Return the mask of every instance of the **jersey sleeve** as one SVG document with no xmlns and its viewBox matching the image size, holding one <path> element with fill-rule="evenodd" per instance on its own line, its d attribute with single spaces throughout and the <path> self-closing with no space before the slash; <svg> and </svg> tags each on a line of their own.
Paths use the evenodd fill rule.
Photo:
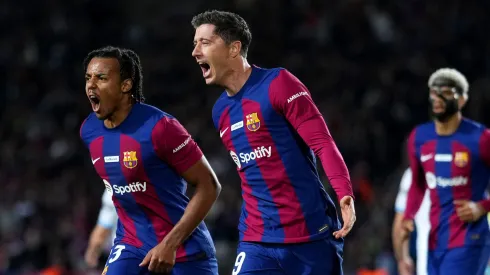
<svg viewBox="0 0 490 275">
<path fill-rule="evenodd" d="M 203 154 L 200 148 L 187 131 L 176 119 L 167 117 L 162 117 L 155 126 L 152 132 L 152 141 L 154 149 L 158 156 L 177 171 L 180 175 L 202 158 Z"/>
<path fill-rule="evenodd" d="M 479 144 L 480 156 L 482 160 L 487 166 L 489 169 L 490 167 L 490 131 L 489 129 L 485 129 L 482 134 L 480 138 Z M 490 199 L 485 199 L 480 202 L 484 209 L 488 212 L 490 212 Z"/>
<path fill-rule="evenodd" d="M 479 145 L 480 155 L 483 162 L 490 168 L 490 131 L 489 129 L 485 129 L 482 134 L 480 138 Z"/>
<path fill-rule="evenodd" d="M 87 119 L 86 117 L 80 126 L 79 133 L 80 138 L 86 147 L 88 147 L 88 144 L 85 137 L 84 132 L 85 134 L 84 129 L 84 127 L 88 119 L 88 116 Z"/>
<path fill-rule="evenodd" d="M 108 229 L 112 229 L 116 226 L 117 222 L 117 213 L 113 203 L 111 197 L 110 193 L 106 190 L 105 190 L 102 197 L 102 202 L 101 209 L 100 209 L 97 221 L 97 225 L 101 226 Z"/>
<path fill-rule="evenodd" d="M 404 219 L 412 220 L 420 207 L 424 197 L 426 188 L 426 184 L 423 169 L 420 163 L 416 153 L 416 146 L 415 142 L 416 130 L 415 128 L 411 133 L 408 140 L 407 144 L 407 148 L 410 165 L 410 168 L 412 172 L 412 180 L 410 188 L 408 192 L 407 201 L 406 207 L 404 215 Z"/>
<path fill-rule="evenodd" d="M 331 184 L 337 195 L 339 200 L 346 196 L 353 196 L 352 187 L 349 174 L 345 163 L 334 141 L 320 112 L 313 101 L 307 88 L 296 77 L 286 70 L 282 69 L 277 76 L 272 82 L 269 89 L 269 95 L 273 108 L 279 113 L 284 116 L 305 142 L 321 160 L 325 172 Z"/>
<path fill-rule="evenodd" d="M 410 168 L 406 169 L 403 175 L 400 183 L 399 190 L 396 197 L 395 204 L 395 212 L 399 213 L 403 213 L 404 212 L 406 208 L 407 198 L 408 192 L 410 188 L 412 180 L 412 174 Z"/>
</svg>

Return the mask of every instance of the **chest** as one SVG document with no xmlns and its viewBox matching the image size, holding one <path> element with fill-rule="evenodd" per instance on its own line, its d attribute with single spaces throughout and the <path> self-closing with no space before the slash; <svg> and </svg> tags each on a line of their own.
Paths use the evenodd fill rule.
<svg viewBox="0 0 490 275">
<path fill-rule="evenodd" d="M 153 152 L 151 140 L 147 139 L 132 137 L 134 136 L 115 134 L 109 134 L 96 138 L 90 145 L 90 149 L 91 161 L 100 177 L 113 183 L 120 182 L 135 182 L 144 180 L 146 176 L 145 173 L 147 167 L 152 165 L 156 156 Z"/>
<path fill-rule="evenodd" d="M 474 179 L 479 178 L 480 174 L 478 171 L 483 171 L 485 169 L 480 157 L 478 141 L 470 139 L 443 139 L 441 140 L 434 140 L 428 141 L 420 145 L 418 149 L 419 152 L 418 157 L 425 174 L 426 183 L 429 189 L 439 189 L 450 190 L 450 187 L 465 188 Z"/>
<path fill-rule="evenodd" d="M 276 110 L 266 96 L 262 95 L 258 97 L 248 98 L 244 98 L 239 101 L 230 102 L 224 109 L 218 124 L 219 135 L 228 151 L 240 152 L 252 152 L 258 149 L 261 151 L 262 146 L 266 146 L 272 140 L 274 135 L 280 133 L 279 129 L 284 129 L 285 124 L 285 120 Z"/>
</svg>

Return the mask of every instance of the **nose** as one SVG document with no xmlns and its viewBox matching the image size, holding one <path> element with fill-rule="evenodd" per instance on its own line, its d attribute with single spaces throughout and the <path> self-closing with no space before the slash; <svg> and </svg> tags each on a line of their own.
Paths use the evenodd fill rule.
<svg viewBox="0 0 490 275">
<path fill-rule="evenodd" d="M 438 96 L 431 96 L 431 99 L 433 106 L 442 106 L 444 105 L 444 101 Z"/>
<path fill-rule="evenodd" d="M 86 80 L 86 86 L 87 90 L 90 89 L 96 88 L 96 84 L 93 77 L 92 77 Z"/>
<path fill-rule="evenodd" d="M 197 57 L 201 55 L 201 51 L 200 50 L 199 45 L 195 45 L 193 49 L 192 54 L 193 57 Z"/>
</svg>

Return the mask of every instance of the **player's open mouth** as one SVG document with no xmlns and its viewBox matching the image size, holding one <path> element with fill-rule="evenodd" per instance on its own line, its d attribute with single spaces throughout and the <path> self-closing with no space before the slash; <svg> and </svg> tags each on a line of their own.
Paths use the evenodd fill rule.
<svg viewBox="0 0 490 275">
<path fill-rule="evenodd" d="M 211 71 L 210 69 L 210 65 L 204 62 L 199 62 L 199 64 L 202 70 L 203 76 L 205 78 L 206 78 L 210 75 Z"/>
<path fill-rule="evenodd" d="M 96 112 L 98 112 L 100 109 L 100 100 L 96 95 L 92 94 L 93 95 L 89 95 L 89 99 L 91 103 L 93 111 Z"/>
</svg>

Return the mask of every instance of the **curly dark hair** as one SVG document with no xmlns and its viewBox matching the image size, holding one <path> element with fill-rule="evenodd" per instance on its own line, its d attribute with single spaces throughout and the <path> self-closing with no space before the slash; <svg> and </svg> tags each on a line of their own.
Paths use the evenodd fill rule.
<svg viewBox="0 0 490 275">
<path fill-rule="evenodd" d="M 143 94 L 143 78 L 141 62 L 139 57 L 133 50 L 110 46 L 105 46 L 107 47 L 100 48 L 90 52 L 84 60 L 83 64 L 84 68 L 84 71 L 86 71 L 88 65 L 91 60 L 96 57 L 103 58 L 114 58 L 118 60 L 120 67 L 120 74 L 121 80 L 131 79 L 133 83 L 132 87 L 130 91 L 132 96 L 136 102 L 144 102 L 145 98 Z"/>
</svg>

